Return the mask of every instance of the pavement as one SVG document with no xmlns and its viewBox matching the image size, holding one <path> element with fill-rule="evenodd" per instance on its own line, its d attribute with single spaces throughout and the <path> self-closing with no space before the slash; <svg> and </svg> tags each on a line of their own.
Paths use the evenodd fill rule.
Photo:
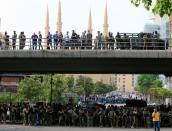
<svg viewBox="0 0 172 131">
<path fill-rule="evenodd" d="M 149 131 L 154 131 L 153 128 L 133 128 L 135 129 L 128 128 L 100 128 L 102 127 L 98 128 L 97 127 L 95 128 L 89 128 L 83 127 L 85 128 L 79 127 L 60 127 L 56 126 L 52 127 L 54 126 L 49 127 L 41 126 L 30 126 L 14 125 L 0 125 L 0 131 L 108 131 L 106 130 L 111 131 L 146 131 L 144 130 Z M 172 128 L 161 128 L 161 131 L 172 131 Z"/>
</svg>

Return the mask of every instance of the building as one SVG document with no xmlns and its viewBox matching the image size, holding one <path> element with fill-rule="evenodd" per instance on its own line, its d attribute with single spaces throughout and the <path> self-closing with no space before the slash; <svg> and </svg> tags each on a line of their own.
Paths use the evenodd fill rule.
<svg viewBox="0 0 172 131">
<path fill-rule="evenodd" d="M 17 88 L 21 79 L 22 79 L 24 75 L 22 74 L 0 74 L 0 93 L 17 93 Z"/>
<path fill-rule="evenodd" d="M 74 74 L 70 75 L 66 75 L 68 76 L 72 76 L 76 78 L 80 76 L 89 77 L 93 80 L 94 83 L 99 82 L 99 81 L 105 84 L 116 85 L 114 84 L 114 80 L 113 77 L 114 79 L 114 74 Z"/>
<path fill-rule="evenodd" d="M 160 38 L 162 39 L 166 39 L 170 38 L 170 30 L 169 21 L 163 21 L 160 26 Z"/>
<path fill-rule="evenodd" d="M 137 75 L 131 74 L 118 74 L 114 75 L 115 84 L 119 91 L 128 92 L 133 92 L 135 89 L 137 79 Z"/>
<path fill-rule="evenodd" d="M 144 25 L 144 32 L 148 33 L 152 33 L 156 31 L 159 33 L 160 33 L 160 26 L 157 24 L 150 24 L 152 23 L 148 24 L 148 23 Z"/>
</svg>

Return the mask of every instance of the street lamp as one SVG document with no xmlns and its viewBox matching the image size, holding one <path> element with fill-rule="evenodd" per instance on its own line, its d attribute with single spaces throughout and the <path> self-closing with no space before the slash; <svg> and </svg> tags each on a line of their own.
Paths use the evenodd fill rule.
<svg viewBox="0 0 172 131">
<path fill-rule="evenodd" d="M 51 77 L 50 86 L 51 86 L 50 91 L 50 104 L 52 104 L 52 82 L 53 82 L 52 78 L 52 74 L 51 73 Z"/>
</svg>

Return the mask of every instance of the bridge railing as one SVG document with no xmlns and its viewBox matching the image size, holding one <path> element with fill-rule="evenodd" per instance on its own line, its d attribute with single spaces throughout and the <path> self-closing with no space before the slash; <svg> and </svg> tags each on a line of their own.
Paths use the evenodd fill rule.
<svg viewBox="0 0 172 131">
<path fill-rule="evenodd" d="M 170 48 L 169 43 L 170 40 L 168 39 L 164 40 L 155 38 L 118 38 L 102 40 L 96 39 L 89 40 L 87 39 L 71 39 L 68 41 L 65 40 L 65 39 L 58 41 L 51 40 L 47 39 L 42 39 L 41 43 L 39 40 L 34 40 L 30 38 L 22 39 L 17 39 L 15 40 L 11 38 L 8 39 L 0 38 L 0 50 L 46 50 L 44 49 L 53 50 L 74 50 L 72 49 L 81 50 L 166 50 Z"/>
</svg>

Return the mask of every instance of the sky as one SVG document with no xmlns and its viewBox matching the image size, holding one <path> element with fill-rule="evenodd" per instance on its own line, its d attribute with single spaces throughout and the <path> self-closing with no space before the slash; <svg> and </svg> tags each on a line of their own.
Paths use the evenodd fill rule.
<svg viewBox="0 0 172 131">
<path fill-rule="evenodd" d="M 1 26 L 0 31 L 2 32 L 7 31 L 10 36 L 15 29 L 19 35 L 19 32 L 24 31 L 27 37 L 29 37 L 33 34 L 31 33 L 40 31 L 44 34 L 46 11 L 47 3 L 49 8 L 50 24 L 50 29 L 51 33 L 55 33 L 56 29 L 57 16 L 58 4 L 58 0 L 0 0 L 0 10 Z M 103 26 L 103 22 L 104 12 L 106 0 L 61 0 L 62 14 L 63 30 L 62 28 L 64 34 L 68 30 L 71 34 L 71 30 L 75 29 L 77 33 L 81 34 L 85 30 L 87 29 L 89 12 L 90 8 L 92 12 L 93 30 L 93 34 L 96 34 L 97 30 L 102 31 Z M 131 4 L 129 0 L 107 0 L 108 7 L 109 21 L 109 30 L 115 34 L 118 32 L 135 33 L 143 31 L 144 24 L 151 22 L 150 17 L 150 12 L 143 8 L 142 6 L 138 8 Z"/>
</svg>

